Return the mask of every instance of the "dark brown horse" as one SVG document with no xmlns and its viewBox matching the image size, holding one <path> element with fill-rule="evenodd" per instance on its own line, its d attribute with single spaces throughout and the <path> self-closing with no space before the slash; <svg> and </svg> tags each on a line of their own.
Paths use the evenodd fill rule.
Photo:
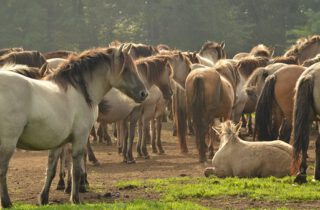
<svg viewBox="0 0 320 210">
<path fill-rule="evenodd" d="M 320 62 L 320 54 L 317 54 L 315 57 L 304 61 L 302 65 L 306 67 L 309 67 L 314 64 Z"/>
<path fill-rule="evenodd" d="M 7 54 L 4 55 L 0 57 L 0 66 L 2 66 L 7 63 L 13 63 L 27 65 L 27 66 L 40 68 L 42 65 L 46 63 L 46 59 L 45 58 L 40 52 L 36 51 L 24 51 L 20 52 L 14 52 Z"/>
<path fill-rule="evenodd" d="M 288 65 L 283 67 L 278 70 L 273 74 L 267 78 L 257 103 L 255 121 L 255 132 L 259 140 L 271 140 L 276 139 L 279 137 L 289 143 L 290 137 L 292 120 L 294 88 L 298 79 L 305 69 L 304 67 L 295 65 Z"/>
</svg>

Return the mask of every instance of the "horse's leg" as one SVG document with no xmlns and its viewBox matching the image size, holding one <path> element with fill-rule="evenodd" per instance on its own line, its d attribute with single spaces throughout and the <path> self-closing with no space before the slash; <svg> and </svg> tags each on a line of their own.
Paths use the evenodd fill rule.
<svg viewBox="0 0 320 210">
<path fill-rule="evenodd" d="M 211 125 L 209 128 L 208 134 L 209 132 L 209 140 L 208 151 L 209 149 L 208 155 L 208 159 L 212 159 L 214 155 L 214 141 L 216 138 L 217 137 L 215 132 L 212 128 L 211 130 Z"/>
<path fill-rule="evenodd" d="M 96 142 L 97 142 L 98 138 L 97 133 L 94 126 L 93 125 L 90 135 L 93 136 L 93 141 Z"/>
<path fill-rule="evenodd" d="M 315 123 L 317 124 L 318 130 L 318 135 L 316 141 L 316 146 L 315 153 L 316 157 L 315 164 L 315 175 L 314 179 L 316 180 L 320 180 L 320 133 L 319 122 Z"/>
<path fill-rule="evenodd" d="M 247 131 L 248 135 L 252 135 L 253 134 L 252 123 L 252 115 L 251 114 L 247 114 L 248 123 L 247 126 Z"/>
<path fill-rule="evenodd" d="M 128 134 L 127 136 L 128 130 L 128 124 L 127 119 L 123 119 L 125 120 L 121 120 L 120 126 L 119 130 L 120 128 L 121 131 L 120 141 L 122 141 L 122 150 L 123 162 L 126 163 L 127 161 L 127 155 L 126 151 L 127 153 L 128 143 Z"/>
<path fill-rule="evenodd" d="M 99 166 L 100 164 L 95 155 L 92 149 L 91 144 L 89 140 L 89 138 L 86 146 L 87 146 L 86 150 L 87 148 L 87 152 L 89 160 L 94 166 Z"/>
<path fill-rule="evenodd" d="M 1 145 L 0 143 L 0 190 L 1 202 L 1 206 L 4 208 L 8 208 L 12 206 L 12 204 L 8 193 L 7 180 L 7 174 L 9 162 L 15 150 L 15 145 L 13 145 L 10 147 L 7 146 L 9 145 Z"/>
<path fill-rule="evenodd" d="M 99 143 L 102 143 L 103 139 L 102 141 L 104 135 L 103 130 L 103 122 L 102 120 L 99 124 L 99 126 L 97 130 L 98 140 Z"/>
<path fill-rule="evenodd" d="M 87 160 L 87 144 L 86 147 L 84 149 L 84 153 L 81 164 L 81 172 L 80 183 L 79 192 L 83 193 L 87 192 L 87 189 L 86 189 L 89 184 L 87 180 L 87 166 L 86 168 Z M 89 138 L 88 141 L 89 143 Z"/>
<path fill-rule="evenodd" d="M 180 144 L 180 149 L 181 153 L 188 153 L 188 150 L 186 142 L 186 135 L 187 125 L 186 106 L 185 95 L 185 91 L 178 87 L 176 88 L 177 92 L 177 95 L 175 107 L 176 108 L 175 112 L 176 124 L 179 142 Z"/>
<path fill-rule="evenodd" d="M 138 141 L 136 146 L 137 152 L 138 157 L 142 157 L 141 145 L 142 141 L 142 135 L 143 137 L 142 130 L 142 124 L 141 117 L 138 122 Z"/>
<path fill-rule="evenodd" d="M 242 123 L 242 127 L 246 127 L 247 126 L 247 122 L 246 117 L 244 113 L 242 113 L 241 118 Z"/>
<path fill-rule="evenodd" d="M 121 136 L 123 131 L 121 129 L 121 121 L 117 121 L 119 122 L 116 122 L 117 130 L 117 141 L 118 153 L 120 154 L 122 151 L 122 144 L 123 142 L 121 140 Z"/>
<path fill-rule="evenodd" d="M 116 138 L 117 138 L 117 128 L 116 123 L 112 123 L 113 136 Z"/>
<path fill-rule="evenodd" d="M 56 168 L 58 159 L 60 154 L 61 154 L 62 148 L 63 147 L 58 147 L 60 148 L 53 149 L 49 151 L 48 160 L 48 164 L 47 168 L 46 177 L 45 183 L 40 194 L 39 199 L 39 204 L 42 205 L 48 204 L 49 196 L 49 192 L 52 181 L 56 173 Z"/>
<path fill-rule="evenodd" d="M 190 116 L 187 116 L 188 132 L 189 130 L 188 134 L 190 135 L 194 135 L 194 131 L 192 121 Z"/>
<path fill-rule="evenodd" d="M 59 190 L 64 190 L 65 188 L 65 184 L 64 180 L 65 176 L 65 166 L 66 156 L 65 154 L 66 146 L 65 144 L 62 148 L 61 152 L 59 156 L 60 160 L 60 166 L 59 179 L 58 184 L 56 189 Z"/>
<path fill-rule="evenodd" d="M 156 135 L 157 147 L 159 154 L 164 154 L 164 150 L 162 146 L 161 138 L 161 134 L 162 126 L 161 115 L 160 117 L 156 118 Z"/>
<path fill-rule="evenodd" d="M 105 126 L 104 137 L 104 141 L 105 141 L 107 145 L 112 145 L 112 141 L 110 135 L 108 133 L 108 125 L 107 122 Z"/>
<path fill-rule="evenodd" d="M 143 131 L 142 134 L 142 139 L 141 146 L 140 146 L 142 154 L 144 158 L 145 159 L 149 159 L 150 157 L 147 150 L 147 138 L 149 137 L 150 133 L 150 120 L 144 119 L 141 120 L 143 121 L 142 124 Z"/>
<path fill-rule="evenodd" d="M 75 136 L 75 139 L 79 139 L 78 142 L 74 142 L 72 145 L 72 187 L 70 201 L 75 204 L 80 203 L 80 198 L 79 193 L 80 183 L 82 168 L 81 169 L 82 160 L 84 153 L 84 146 L 87 139 L 88 133 L 87 135 L 83 135 Z M 81 138 L 86 138 L 82 140 Z M 84 144 L 81 143 L 83 142 Z"/>
<path fill-rule="evenodd" d="M 128 164 L 135 163 L 135 160 L 134 160 L 132 152 L 133 142 L 135 135 L 136 123 L 137 125 L 137 119 L 133 119 L 131 118 L 130 120 L 130 124 L 129 139 L 128 145 L 126 153 L 127 162 Z"/>
<path fill-rule="evenodd" d="M 72 193 L 71 192 L 72 178 L 71 169 L 72 165 L 71 160 L 71 144 L 67 144 L 67 146 L 65 150 L 65 154 L 66 158 L 65 159 L 65 163 L 67 170 L 67 185 L 64 192 L 68 194 Z"/>
<path fill-rule="evenodd" d="M 155 119 L 152 119 L 151 122 L 151 139 L 152 151 L 153 153 L 157 153 L 156 142 L 156 128 L 155 123 L 156 123 Z"/>
<path fill-rule="evenodd" d="M 172 98 L 171 105 L 171 113 L 170 111 L 172 122 L 173 120 L 172 134 L 173 136 L 177 136 L 176 116 L 175 113 L 176 108 L 175 105 L 176 107 L 177 93 L 175 93 Z"/>
</svg>

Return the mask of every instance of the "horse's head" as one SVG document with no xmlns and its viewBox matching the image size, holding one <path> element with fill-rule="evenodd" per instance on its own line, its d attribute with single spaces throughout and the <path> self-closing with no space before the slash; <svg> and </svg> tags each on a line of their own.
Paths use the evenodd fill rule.
<svg viewBox="0 0 320 210">
<path fill-rule="evenodd" d="M 233 122 L 229 120 L 222 123 L 221 124 L 218 128 L 212 127 L 213 130 L 218 134 L 220 138 L 220 142 L 219 149 L 223 147 L 225 145 L 230 142 L 231 143 L 239 141 L 238 138 L 239 133 L 242 126 L 242 124 L 240 121 L 236 126 Z"/>
<path fill-rule="evenodd" d="M 140 103 L 144 101 L 148 95 L 146 88 L 137 71 L 137 67 L 128 52 L 122 50 L 123 46 L 122 47 L 111 49 L 115 51 L 113 56 L 114 62 L 114 68 L 113 73 L 110 79 L 110 82 L 112 86 L 118 89 L 134 100 L 135 102 Z"/>
<path fill-rule="evenodd" d="M 157 85 L 163 94 L 164 98 L 168 100 L 170 99 L 173 94 L 170 81 L 172 76 L 173 72 L 171 65 L 166 60 L 166 64 L 165 65 L 164 70 L 160 76 L 158 80 L 156 85 Z"/>
<path fill-rule="evenodd" d="M 171 55 L 170 55 L 168 60 L 173 70 L 173 77 L 172 75 L 173 80 L 177 83 L 183 88 L 185 87 L 185 82 L 187 77 L 191 70 L 191 64 L 192 64 L 188 58 L 180 52 L 179 53 L 175 53 Z"/>
<path fill-rule="evenodd" d="M 202 47 L 199 52 L 199 55 L 208 59 L 215 63 L 219 60 L 221 59 L 225 59 L 226 58 L 226 54 L 224 50 L 225 45 L 224 41 L 219 44 L 219 43 L 207 41 Z"/>
</svg>

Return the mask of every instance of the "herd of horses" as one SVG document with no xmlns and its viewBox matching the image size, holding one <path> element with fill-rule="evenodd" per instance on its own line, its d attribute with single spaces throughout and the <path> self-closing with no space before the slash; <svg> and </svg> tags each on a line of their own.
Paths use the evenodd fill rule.
<svg viewBox="0 0 320 210">
<path fill-rule="evenodd" d="M 161 141 L 162 121 L 168 117 L 173 121 L 173 135 L 177 136 L 181 153 L 189 153 L 186 141 L 188 133 L 195 135 L 200 163 L 213 158 L 213 164 L 223 165 L 232 156 L 246 149 L 246 164 L 258 169 L 262 165 L 268 168 L 257 173 L 239 167 L 244 163 L 227 164 L 229 168 L 217 167 L 209 168 L 205 171 L 206 175 L 250 177 L 255 176 L 285 175 L 290 168 L 294 171 L 299 171 L 295 180 L 298 184 L 306 182 L 307 152 L 309 141 L 309 131 L 320 110 L 320 36 L 315 36 L 299 39 L 283 56 L 273 57 L 274 49 L 261 44 L 253 47 L 251 51 L 239 53 L 229 60 L 224 49 L 226 43 L 206 42 L 197 52 L 187 52 L 171 49 L 165 44 L 154 46 L 143 44 L 112 42 L 107 47 L 90 49 L 79 53 L 65 50 L 43 53 L 16 48 L 0 49 L 0 115 L 2 119 L 0 123 L 0 186 L 1 206 L 4 208 L 12 206 L 8 192 L 7 181 L 8 164 L 16 148 L 27 150 L 49 150 L 46 180 L 39 197 L 39 204 L 48 204 L 50 187 L 60 158 L 60 178 L 57 189 L 64 189 L 71 194 L 71 202 L 80 203 L 79 192 L 85 191 L 87 174 L 86 167 L 87 155 L 94 164 L 99 164 L 90 145 L 89 136 L 93 136 L 95 140 L 110 143 L 111 139 L 107 131 L 107 125 L 113 123 L 119 153 L 122 153 L 124 162 L 130 164 L 135 162 L 132 150 L 136 129 L 138 127 L 137 155 L 146 159 L 150 158 L 146 143 L 151 142 L 152 152 L 162 154 L 164 150 Z M 246 125 L 247 135 L 253 135 L 254 140 L 265 141 L 279 139 L 284 141 L 264 142 L 246 142 L 238 138 L 241 124 Z M 316 141 L 316 156 L 315 179 L 320 180 L 320 136 Z M 220 140 L 219 150 L 215 153 L 214 142 Z M 64 181 L 66 167 L 68 172 L 67 187 Z M 254 123 L 251 114 L 255 112 Z M 291 140 L 294 149 L 288 144 Z M 272 154 L 276 149 L 279 155 Z M 99 125 L 97 132 L 94 125 Z M 226 170 L 234 172 L 225 174 Z"/>
</svg>

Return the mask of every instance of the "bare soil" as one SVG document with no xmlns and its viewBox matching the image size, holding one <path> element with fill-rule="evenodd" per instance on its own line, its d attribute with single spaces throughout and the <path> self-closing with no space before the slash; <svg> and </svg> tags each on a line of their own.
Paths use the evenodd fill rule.
<svg viewBox="0 0 320 210">
<path fill-rule="evenodd" d="M 203 176 L 203 170 L 211 163 L 201 164 L 199 163 L 193 135 L 188 137 L 188 142 L 189 154 L 181 154 L 177 142 L 177 138 L 171 135 L 171 123 L 164 123 L 162 137 L 165 154 L 161 155 L 151 153 L 151 147 L 148 148 L 151 158 L 147 160 L 141 159 L 136 159 L 136 164 L 129 164 L 122 163 L 122 156 L 118 154 L 116 146 L 107 146 L 103 144 L 93 144 L 94 151 L 101 164 L 100 166 L 88 165 L 88 177 L 90 184 L 89 192 L 81 194 L 83 201 L 92 203 L 95 202 L 113 202 L 114 200 L 129 201 L 135 199 L 148 199 L 157 200 L 161 196 L 154 192 L 146 193 L 144 189 L 128 189 L 122 190 L 118 189 L 113 185 L 120 180 L 143 179 L 188 176 L 194 177 Z M 10 163 L 10 168 L 8 174 L 9 193 L 13 202 L 36 204 L 38 196 L 44 182 L 47 159 L 47 151 L 39 152 L 29 152 L 18 150 L 14 155 Z M 210 199 L 192 200 L 198 203 L 205 206 L 217 208 L 235 208 L 239 209 L 263 207 L 268 208 L 284 207 L 293 208 L 318 208 L 320 205 L 320 201 L 296 202 L 276 202 L 255 200 L 242 197 L 219 197 Z M 50 193 L 50 203 L 65 203 L 69 201 L 69 195 L 55 189 L 58 181 L 58 172 L 53 182 Z M 311 138 L 309 150 L 309 167 L 314 160 L 314 147 L 315 133 Z M 308 174 L 313 174 L 313 170 L 309 168 Z"/>
</svg>

